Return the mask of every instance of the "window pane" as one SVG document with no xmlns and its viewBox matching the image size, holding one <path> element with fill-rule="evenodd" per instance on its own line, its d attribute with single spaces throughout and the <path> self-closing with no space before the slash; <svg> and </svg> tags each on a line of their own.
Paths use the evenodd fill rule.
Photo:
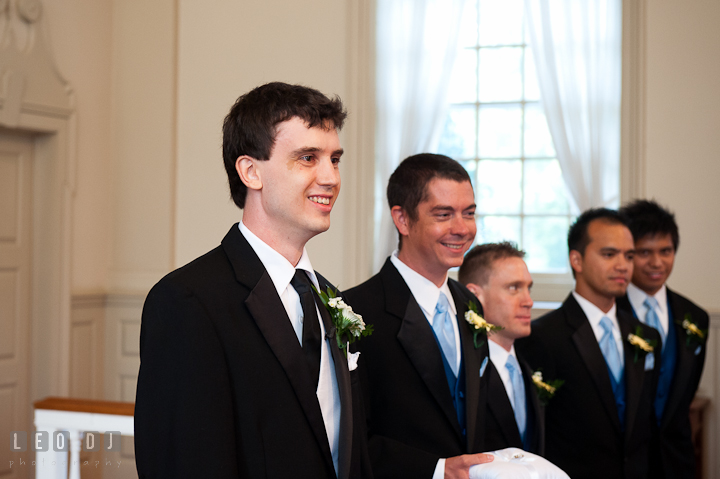
<svg viewBox="0 0 720 479">
<path fill-rule="evenodd" d="M 537 73 L 534 61 L 534 57 L 532 53 L 532 49 L 528 46 L 525 50 L 525 64 L 524 68 L 525 90 L 525 101 L 540 101 L 540 92 L 537 77 Z"/>
<path fill-rule="evenodd" d="M 478 131 L 479 151 L 479 156 L 487 158 L 520 158 L 521 110 L 520 105 L 484 105 L 480 107 Z"/>
<path fill-rule="evenodd" d="M 480 46 L 495 45 L 517 45 L 522 43 L 523 35 L 522 12 L 523 14 L 523 0 L 480 0 L 479 20 Z"/>
<path fill-rule="evenodd" d="M 477 0 L 466 0 L 464 5 L 463 16 L 461 20 L 461 26 L 459 40 L 460 47 L 477 46 L 478 38 L 478 23 Z"/>
<path fill-rule="evenodd" d="M 451 157 L 457 160 L 475 158 L 476 130 L 475 108 L 471 106 L 454 106 L 450 108 L 440 140 L 438 148 L 438 152 Z"/>
<path fill-rule="evenodd" d="M 485 160 L 478 163 L 476 185 L 476 193 L 477 213 L 482 215 L 489 214 L 520 214 L 522 195 L 521 185 L 522 165 L 521 160 Z"/>
<path fill-rule="evenodd" d="M 569 208 L 566 197 L 565 189 L 558 160 L 526 160 L 524 164 L 524 214 L 569 214 Z"/>
<path fill-rule="evenodd" d="M 464 49 L 459 52 L 451 78 L 449 90 L 449 102 L 454 103 L 475 103 L 477 100 L 477 49 Z"/>
<path fill-rule="evenodd" d="M 524 235 L 523 249 L 527 252 L 526 262 L 530 271 L 545 273 L 563 273 L 569 270 L 567 245 L 566 241 L 569 224 L 568 217 L 525 217 L 523 223 Z"/>
<path fill-rule="evenodd" d="M 520 243 L 520 217 L 504 216 L 486 216 L 478 219 L 477 224 L 476 244 L 480 244 L 493 242 L 512 241 L 518 244 Z"/>
<path fill-rule="evenodd" d="M 545 115 L 539 103 L 526 104 L 525 117 L 525 129 L 524 148 L 526 157 L 552 157 L 556 156 L 554 147 L 547 123 Z"/>
<path fill-rule="evenodd" d="M 470 177 L 472 186 L 474 191 L 476 191 L 476 176 L 477 162 L 474 160 L 468 160 L 464 161 L 458 161 L 468 173 Z"/>
<path fill-rule="evenodd" d="M 479 97 L 481 102 L 518 101 L 522 100 L 522 80 L 521 76 L 522 56 L 522 47 L 507 47 L 503 48 L 484 48 L 479 51 L 479 68 L 478 72 L 479 82 Z"/>
</svg>

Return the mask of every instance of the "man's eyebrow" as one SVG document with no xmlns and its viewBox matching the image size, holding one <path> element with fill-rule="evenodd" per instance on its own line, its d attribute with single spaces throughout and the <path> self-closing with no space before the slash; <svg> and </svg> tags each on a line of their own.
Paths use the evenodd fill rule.
<svg viewBox="0 0 720 479">
<path fill-rule="evenodd" d="M 311 153 L 315 153 L 321 150 L 320 148 L 316 147 L 301 147 L 291 152 L 290 155 L 294 157 L 298 156 L 302 156 Z"/>
<path fill-rule="evenodd" d="M 291 157 L 296 157 L 303 156 L 308 154 L 315 153 L 322 151 L 322 149 L 318 147 L 302 147 L 292 151 L 290 154 Z M 344 149 L 339 149 L 332 152 L 331 156 L 340 156 L 344 153 Z"/>
</svg>

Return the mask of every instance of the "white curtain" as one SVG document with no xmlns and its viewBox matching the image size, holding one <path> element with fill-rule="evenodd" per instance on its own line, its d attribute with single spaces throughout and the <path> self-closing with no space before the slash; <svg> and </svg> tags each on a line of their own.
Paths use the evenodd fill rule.
<svg viewBox="0 0 720 479">
<path fill-rule="evenodd" d="M 593 207 L 618 205 L 619 199 L 621 73 L 621 38 L 622 0 L 525 0 L 530 40 L 537 70 L 543 106 L 555 146 L 563 177 L 577 212 Z"/>
<path fill-rule="evenodd" d="M 436 151 L 447 108 L 447 92 L 457 50 L 463 0 L 377 0 L 377 22 L 376 45 L 377 58 L 376 85 L 377 117 L 376 122 L 375 229 L 374 271 L 378 271 L 385 259 L 397 247 L 397 234 L 390 215 L 385 192 L 389 177 L 401 160 L 413 154 Z"/>
</svg>

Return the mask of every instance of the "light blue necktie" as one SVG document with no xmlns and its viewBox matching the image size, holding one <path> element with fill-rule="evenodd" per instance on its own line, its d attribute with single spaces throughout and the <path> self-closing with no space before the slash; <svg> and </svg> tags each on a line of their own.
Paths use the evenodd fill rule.
<svg viewBox="0 0 720 479">
<path fill-rule="evenodd" d="M 645 323 L 649 326 L 653 327 L 660 333 L 664 347 L 666 340 L 666 333 L 661 325 L 660 320 L 655 308 L 657 308 L 658 304 L 657 300 L 653 297 L 647 297 L 644 302 L 643 305 L 647 308 L 647 312 L 645 318 Z"/>
<path fill-rule="evenodd" d="M 437 303 L 433 320 L 433 329 L 438 340 L 445 357 L 456 378 L 458 373 L 455 337 L 453 326 L 453 317 L 447 297 L 441 292 Z"/>
<path fill-rule="evenodd" d="M 524 438 L 526 429 L 526 400 L 525 389 L 519 364 L 515 356 L 509 355 L 505 366 L 509 373 L 513 390 L 514 402 L 513 406 L 515 418 L 521 438 L 524 442 Z"/>
<path fill-rule="evenodd" d="M 620 356 L 615 339 L 612 333 L 612 324 L 610 318 L 605 316 L 601 319 L 600 324 L 604 331 L 604 333 L 599 343 L 602 352 L 608 367 L 610 370 L 617 384 L 619 382 L 622 376 L 622 365 Z"/>
</svg>

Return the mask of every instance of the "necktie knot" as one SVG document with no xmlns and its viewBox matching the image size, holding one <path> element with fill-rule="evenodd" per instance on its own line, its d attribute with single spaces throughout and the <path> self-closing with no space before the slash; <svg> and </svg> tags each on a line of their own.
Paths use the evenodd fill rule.
<svg viewBox="0 0 720 479">
<path fill-rule="evenodd" d="M 606 334 L 612 334 L 612 323 L 609 317 L 605 316 L 603 316 L 600 322 L 600 324 Z"/>
<path fill-rule="evenodd" d="M 659 305 L 659 304 L 656 298 L 652 297 L 647 297 L 644 302 L 644 306 L 650 310 L 655 310 Z"/>
<path fill-rule="evenodd" d="M 309 279 L 305 271 L 301 269 L 296 269 L 293 277 L 291 280 L 291 284 L 298 294 L 300 296 L 307 293 L 311 292 L 311 284 Z"/>
<path fill-rule="evenodd" d="M 449 308 L 449 303 L 447 298 L 444 293 L 441 292 L 436 306 L 436 312 L 442 314 L 443 314 L 447 312 Z"/>
</svg>

